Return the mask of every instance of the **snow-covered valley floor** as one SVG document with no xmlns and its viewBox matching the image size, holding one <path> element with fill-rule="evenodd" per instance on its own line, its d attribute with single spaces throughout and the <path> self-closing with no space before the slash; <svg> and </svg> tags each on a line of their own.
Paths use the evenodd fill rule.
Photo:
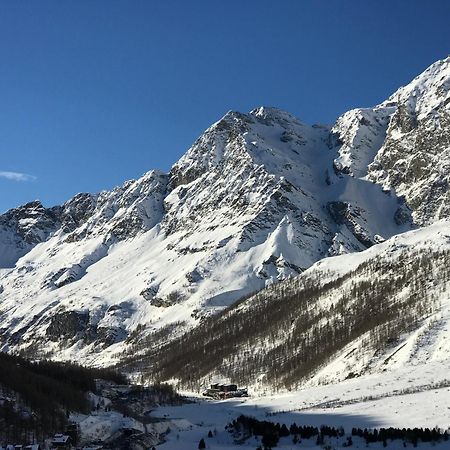
<svg viewBox="0 0 450 450">
<path fill-rule="evenodd" d="M 433 428 L 437 426 L 446 431 L 450 425 L 450 384 L 445 376 L 450 378 L 449 365 L 440 363 L 424 365 L 350 380 L 333 385 L 311 387 L 294 392 L 265 396 L 254 396 L 247 398 L 218 401 L 195 397 L 193 403 L 175 407 L 160 407 L 151 415 L 168 420 L 174 424 L 172 431 L 166 435 L 166 442 L 157 447 L 164 450 L 187 449 L 196 449 L 201 438 L 205 440 L 206 448 L 221 450 L 235 447 L 256 449 L 262 443 L 254 437 L 237 444 L 232 434 L 225 430 L 225 426 L 241 414 L 289 426 L 294 422 L 298 425 L 326 426 L 343 427 L 345 431 L 344 437 L 331 439 L 324 442 L 334 448 L 345 447 L 347 436 L 351 435 L 352 428 Z M 317 446 L 314 438 L 294 444 L 291 437 L 281 438 L 277 447 L 282 449 L 305 448 L 324 448 L 323 445 Z M 450 448 L 450 442 L 430 443 L 423 443 L 419 441 L 418 448 Z M 367 444 L 363 439 L 353 437 L 353 448 L 366 448 Z M 387 441 L 389 448 L 403 448 L 403 441 Z M 380 442 L 368 444 L 368 448 L 380 448 L 384 445 Z M 207 437 L 210 430 L 214 437 Z M 413 447 L 412 443 L 406 443 L 407 447 Z M 436 387 L 440 384 L 449 386 Z"/>
</svg>

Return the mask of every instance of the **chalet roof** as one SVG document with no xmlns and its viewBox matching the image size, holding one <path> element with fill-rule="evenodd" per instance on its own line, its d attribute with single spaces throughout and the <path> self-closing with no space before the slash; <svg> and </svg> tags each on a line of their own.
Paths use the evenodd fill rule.
<svg viewBox="0 0 450 450">
<path fill-rule="evenodd" d="M 55 434 L 52 440 L 52 443 L 64 444 L 68 443 L 68 442 L 70 438 L 68 435 L 59 434 Z"/>
</svg>

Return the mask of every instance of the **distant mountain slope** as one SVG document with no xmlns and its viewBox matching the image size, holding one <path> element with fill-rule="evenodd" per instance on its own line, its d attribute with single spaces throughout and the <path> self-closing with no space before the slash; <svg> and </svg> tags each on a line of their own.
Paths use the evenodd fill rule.
<svg viewBox="0 0 450 450">
<path fill-rule="evenodd" d="M 350 111 L 342 116 L 333 127 L 305 125 L 288 113 L 275 108 L 258 108 L 246 114 L 231 111 L 204 132 L 168 174 L 152 171 L 109 192 L 77 195 L 63 205 L 46 209 L 38 201 L 10 211 L 0 217 L 0 340 L 2 350 L 22 350 L 59 358 L 84 358 L 91 363 L 101 364 L 120 357 L 121 353 L 148 333 L 169 327 L 175 334 L 197 324 L 201 318 L 222 310 L 242 296 L 300 273 L 324 257 L 360 251 L 402 232 L 446 216 L 448 145 L 448 58 L 433 65 L 417 79 L 377 107 Z M 425 171 L 418 172 L 410 169 L 419 152 L 426 159 L 435 152 Z M 406 103 L 410 112 L 417 119 L 408 122 L 403 112 Z M 402 131 L 405 138 L 400 140 L 402 148 L 391 144 Z M 414 103 L 407 99 L 415 95 L 419 99 Z"/>
<path fill-rule="evenodd" d="M 149 339 L 147 352 L 140 357 L 131 358 L 128 367 L 144 371 L 152 380 L 175 380 L 181 387 L 196 390 L 216 380 L 229 380 L 254 389 L 295 388 L 305 384 L 323 384 L 383 371 L 407 367 L 411 368 L 431 362 L 450 362 L 450 299 L 448 293 L 450 286 L 450 222 L 446 221 L 394 237 L 363 252 L 324 259 L 296 278 L 274 285 L 236 304 L 220 314 L 208 319 L 186 334 L 164 345 L 156 345 Z"/>
</svg>

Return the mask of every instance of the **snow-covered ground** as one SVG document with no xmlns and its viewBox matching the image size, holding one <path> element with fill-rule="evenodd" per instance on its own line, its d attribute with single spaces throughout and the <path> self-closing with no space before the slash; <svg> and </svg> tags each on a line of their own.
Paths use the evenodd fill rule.
<svg viewBox="0 0 450 450">
<path fill-rule="evenodd" d="M 84 415 L 79 414 L 70 416 L 72 417 L 70 418 L 80 424 L 80 430 L 83 442 L 100 441 L 107 439 L 122 428 L 132 428 L 144 431 L 142 424 L 135 420 L 129 417 L 124 417 L 122 414 L 115 411 L 107 411 L 109 412 L 99 411 L 101 412 Z"/>
<path fill-rule="evenodd" d="M 200 439 L 204 438 L 208 448 L 219 450 L 233 448 L 237 446 L 232 435 L 223 428 L 241 414 L 289 426 L 294 422 L 298 425 L 310 425 L 319 427 L 325 425 L 344 428 L 345 434 L 344 438 L 329 440 L 333 448 L 341 448 L 353 428 L 413 428 L 438 427 L 445 430 L 450 426 L 450 387 L 430 388 L 434 383 L 446 380 L 446 376 L 450 374 L 448 365 L 425 365 L 407 373 L 401 370 L 380 375 L 364 377 L 345 381 L 335 385 L 313 387 L 295 392 L 273 395 L 219 401 L 197 398 L 195 403 L 174 407 L 160 407 L 152 415 L 169 419 L 185 419 L 185 428 L 170 433 L 166 436 L 167 442 L 157 447 L 166 450 L 172 450 L 186 448 L 196 448 Z M 290 437 L 281 439 L 277 447 L 282 449 L 303 448 L 324 448 L 316 445 L 316 438 L 294 445 Z M 419 442 L 418 448 L 450 448 L 449 441 L 433 444 Z M 238 446 L 240 448 L 256 448 L 260 443 L 253 437 Z M 354 448 L 366 448 L 366 443 L 362 439 L 353 438 Z M 403 441 L 388 442 L 389 448 L 403 448 Z M 382 442 L 369 444 L 369 448 L 382 448 Z M 409 394 L 400 394 L 407 389 L 419 391 Z M 212 438 L 207 437 L 209 430 L 214 434 Z M 369 396 L 379 399 L 367 400 Z"/>
</svg>

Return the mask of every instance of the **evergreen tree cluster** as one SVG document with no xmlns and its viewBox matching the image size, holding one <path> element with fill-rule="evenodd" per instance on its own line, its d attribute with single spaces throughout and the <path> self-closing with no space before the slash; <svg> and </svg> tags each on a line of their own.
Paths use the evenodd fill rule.
<svg viewBox="0 0 450 450">
<path fill-rule="evenodd" d="M 337 428 L 323 425 L 319 428 L 314 426 L 299 426 L 295 423 L 291 424 L 289 428 L 284 424 L 275 423 L 268 421 L 261 421 L 251 417 L 242 415 L 227 425 L 226 429 L 235 435 L 243 437 L 247 439 L 253 436 L 257 436 L 261 437 L 261 443 L 266 448 L 274 447 L 278 444 L 279 438 L 284 437 L 292 436 L 295 443 L 302 439 L 309 439 L 316 438 L 316 445 L 323 445 L 326 437 L 331 438 L 342 438 L 346 435 L 344 428 L 340 427 Z M 443 431 L 437 427 L 432 429 L 426 428 L 392 428 L 368 429 L 353 428 L 351 436 L 347 436 L 346 440 L 342 445 L 347 447 L 353 445 L 352 437 L 356 436 L 365 440 L 366 444 L 381 442 L 386 446 L 388 441 L 400 441 L 411 443 L 416 446 L 418 442 L 432 442 L 449 441 L 449 436 L 447 431 Z"/>
<path fill-rule="evenodd" d="M 428 429 L 430 428 L 401 428 L 403 429 L 395 428 L 384 428 L 369 430 L 368 429 L 352 428 L 352 436 L 357 436 L 365 439 L 367 444 L 377 442 L 387 442 L 387 440 L 402 440 L 405 442 L 409 442 L 416 446 L 419 441 L 424 442 L 431 442 L 448 441 L 449 439 L 448 431 L 443 431 L 438 428 Z"/>
<path fill-rule="evenodd" d="M 276 447 L 280 438 L 292 436 L 294 441 L 297 442 L 301 439 L 307 439 L 316 438 L 318 441 L 323 442 L 324 437 L 331 437 L 335 438 L 344 436 L 344 429 L 326 426 L 324 425 L 319 428 L 314 426 L 299 426 L 295 423 L 291 424 L 289 428 L 284 424 L 275 423 L 268 421 L 261 421 L 251 417 L 241 415 L 230 423 L 226 429 L 237 436 L 242 436 L 246 438 L 253 436 L 257 436 L 261 437 L 261 442 L 265 448 Z"/>
</svg>

